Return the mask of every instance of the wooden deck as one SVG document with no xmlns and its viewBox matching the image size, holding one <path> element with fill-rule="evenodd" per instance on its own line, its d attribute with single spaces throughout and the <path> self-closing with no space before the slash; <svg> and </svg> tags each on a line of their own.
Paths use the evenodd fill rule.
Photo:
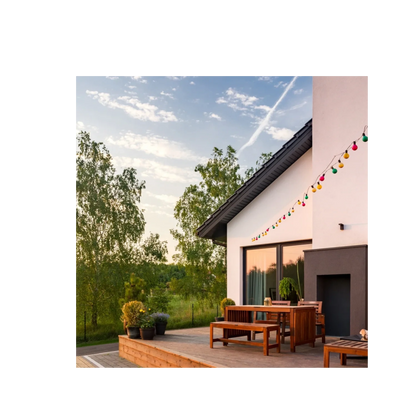
<svg viewBox="0 0 400 400">
<path fill-rule="evenodd" d="M 263 355 L 262 348 L 237 344 L 230 344 L 224 347 L 222 343 L 215 343 L 214 348 L 210 348 L 210 342 L 209 327 L 175 330 L 167 330 L 165 335 L 155 336 L 154 340 L 129 339 L 121 334 L 119 344 L 119 355 L 124 358 L 140 366 L 150 368 L 268 368 L 323 368 L 324 364 L 323 354 L 324 344 L 316 340 L 314 348 L 307 344 L 298 346 L 295 353 L 291 352 L 289 343 L 281 344 L 281 353 L 271 351 L 268 357 Z M 340 357 L 331 356 L 330 368 L 368 368 L 368 358 L 355 358 L 345 366 L 340 366 Z M 339 340 L 338 338 L 326 336 L 326 344 Z M 262 341 L 262 335 L 258 334 L 255 340 Z M 271 333 L 271 342 L 275 340 L 275 333 Z"/>
</svg>

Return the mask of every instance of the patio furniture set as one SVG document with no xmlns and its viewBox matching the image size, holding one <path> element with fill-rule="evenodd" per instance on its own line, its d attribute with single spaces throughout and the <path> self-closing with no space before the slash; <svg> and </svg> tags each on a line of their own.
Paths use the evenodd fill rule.
<svg viewBox="0 0 400 400">
<path fill-rule="evenodd" d="M 329 367 L 329 359 L 330 353 L 340 353 L 341 365 L 346 365 L 347 355 L 368 356 L 368 342 L 355 337 L 343 338 L 333 343 L 325 344 L 325 317 L 322 313 L 322 301 L 299 301 L 297 306 L 291 306 L 289 301 L 272 301 L 272 306 L 255 305 L 229 306 L 225 307 L 225 321 L 210 322 L 210 348 L 213 348 L 214 342 L 222 342 L 225 347 L 230 343 L 249 345 L 262 347 L 265 356 L 269 356 L 269 350 L 275 348 L 280 353 L 281 343 L 285 343 L 285 337 L 290 336 L 290 351 L 295 352 L 296 345 L 309 344 L 314 347 L 316 338 L 321 338 L 324 345 L 324 367 Z M 214 328 L 223 329 L 222 337 L 214 337 Z M 263 342 L 255 342 L 255 336 L 258 332 L 263 334 Z M 276 333 L 276 342 L 271 344 L 269 340 L 271 331 Z M 257 313 L 265 313 L 266 319 L 257 319 Z M 233 338 L 247 335 L 247 340 L 238 340 Z M 316 327 L 320 327 L 320 333 L 317 332 Z"/>
</svg>

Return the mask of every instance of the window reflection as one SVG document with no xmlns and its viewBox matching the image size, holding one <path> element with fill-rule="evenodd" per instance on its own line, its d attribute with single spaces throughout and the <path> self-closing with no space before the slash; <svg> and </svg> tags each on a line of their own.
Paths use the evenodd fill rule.
<svg viewBox="0 0 400 400">
<path fill-rule="evenodd" d="M 265 297 L 269 297 L 273 298 L 276 297 L 276 250 L 275 246 L 270 248 L 254 249 L 248 249 L 246 253 L 246 273 L 247 277 L 246 282 L 246 304 L 255 305 L 262 305 Z"/>
<path fill-rule="evenodd" d="M 304 250 L 311 249 L 312 246 L 310 242 L 309 244 L 293 245 L 288 245 L 282 246 L 282 277 L 288 277 L 292 278 L 296 282 L 300 282 L 300 297 L 303 298 L 305 297 L 304 288 Z M 287 299 L 294 303 L 297 303 L 297 297 L 295 293 L 291 293 L 293 294 Z"/>
</svg>

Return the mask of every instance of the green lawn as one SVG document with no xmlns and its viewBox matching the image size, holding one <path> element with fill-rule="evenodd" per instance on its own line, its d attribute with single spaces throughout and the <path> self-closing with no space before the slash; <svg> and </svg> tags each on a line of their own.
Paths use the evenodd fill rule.
<svg viewBox="0 0 400 400">
<path fill-rule="evenodd" d="M 208 326 L 214 319 L 217 314 L 217 306 L 202 308 L 197 301 L 184 300 L 177 296 L 173 296 L 168 313 L 170 317 L 168 321 L 167 330 L 174 329 L 182 329 L 196 327 Z M 124 334 L 122 322 L 117 322 L 99 321 L 97 329 L 93 329 L 89 323 L 86 327 L 86 343 L 84 340 L 84 327 L 82 323 L 76 326 L 76 339 L 77 347 L 118 342 L 118 335 Z M 220 315 L 220 311 L 218 308 L 218 315 Z"/>
</svg>

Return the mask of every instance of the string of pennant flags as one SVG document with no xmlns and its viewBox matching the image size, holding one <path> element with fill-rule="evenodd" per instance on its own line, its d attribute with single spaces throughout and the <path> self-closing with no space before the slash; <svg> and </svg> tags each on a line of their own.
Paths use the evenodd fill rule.
<svg viewBox="0 0 400 400">
<path fill-rule="evenodd" d="M 358 147 L 357 143 L 361 140 L 361 141 L 365 143 L 368 141 L 368 137 L 366 133 L 368 126 L 366 125 L 361 136 L 357 139 L 351 142 L 351 144 L 341 153 L 334 155 L 328 165 L 316 178 L 313 184 L 309 185 L 306 191 L 303 193 L 302 200 L 299 199 L 293 203 L 292 207 L 289 208 L 288 212 L 279 217 L 276 221 L 276 223 L 269 226 L 263 231 L 254 237 L 252 238 L 252 242 L 258 240 L 267 235 L 279 226 L 287 217 L 291 217 L 295 210 L 295 205 L 299 206 L 306 207 L 306 202 L 309 198 L 308 194 L 310 190 L 314 193 L 322 189 L 321 182 L 324 182 L 326 173 L 330 170 L 333 175 L 338 174 L 338 169 L 341 169 L 345 166 L 343 161 L 349 159 L 350 155 L 348 150 L 357 151 Z"/>
</svg>

